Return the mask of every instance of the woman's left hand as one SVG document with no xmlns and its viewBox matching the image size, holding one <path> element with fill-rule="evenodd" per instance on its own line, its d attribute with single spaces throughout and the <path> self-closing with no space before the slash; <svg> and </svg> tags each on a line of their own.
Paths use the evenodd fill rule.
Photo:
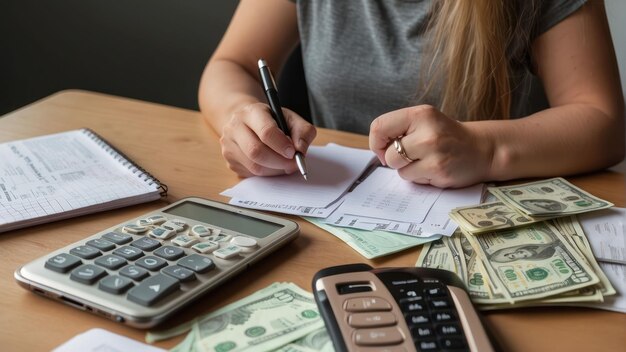
<svg viewBox="0 0 626 352">
<path fill-rule="evenodd" d="M 428 184 L 443 188 L 452 187 L 463 187 L 488 180 L 492 161 L 493 148 L 480 131 L 475 128 L 480 123 L 462 123 L 448 117 L 430 105 L 420 105 L 390 112 L 375 119 L 370 126 L 369 145 L 383 164 L 398 170 L 399 175 L 404 179 L 421 184 Z M 407 157 L 415 161 L 410 162 L 401 156 L 394 146 L 393 140 L 400 138 Z"/>
</svg>

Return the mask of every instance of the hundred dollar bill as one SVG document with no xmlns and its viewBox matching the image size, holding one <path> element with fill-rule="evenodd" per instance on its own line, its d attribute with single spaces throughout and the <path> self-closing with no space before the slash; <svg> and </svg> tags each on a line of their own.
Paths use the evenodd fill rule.
<svg viewBox="0 0 626 352">
<path fill-rule="evenodd" d="M 526 214 L 535 217 L 561 215 L 569 215 L 607 208 L 613 206 L 613 204 L 590 194 L 573 185 L 561 177 L 517 185 L 509 186 L 492 187 L 488 190 L 501 200 L 509 205 L 514 207 Z"/>
<path fill-rule="evenodd" d="M 304 219 L 329 232 L 343 241 L 367 259 L 372 259 L 398 252 L 413 247 L 432 241 L 438 238 L 437 236 L 426 238 L 420 238 L 390 233 L 385 231 L 368 231 L 351 228 L 342 228 L 329 225 L 323 222 L 323 219 L 304 217 Z"/>
<path fill-rule="evenodd" d="M 500 282 L 505 295 L 510 297 L 516 302 L 543 298 L 593 285 L 599 282 L 597 275 L 567 242 L 557 230 L 546 222 L 540 222 L 523 227 L 475 236 L 466 236 L 483 261 L 491 282 Z"/>
<path fill-rule="evenodd" d="M 467 271 L 466 276 L 467 278 L 465 282 L 467 287 L 470 298 L 476 303 L 483 304 L 510 303 L 511 299 L 503 294 L 500 288 L 501 284 L 491 281 L 481 260 L 476 254 L 470 243 L 464 234 L 453 238 L 455 244 L 461 253 L 466 264 L 465 266 Z"/>
<path fill-rule="evenodd" d="M 457 224 L 470 233 L 475 234 L 501 229 L 511 228 L 526 225 L 535 222 L 540 221 L 524 214 L 500 201 L 486 203 L 470 206 L 461 207 L 452 209 L 449 215 Z"/>
</svg>

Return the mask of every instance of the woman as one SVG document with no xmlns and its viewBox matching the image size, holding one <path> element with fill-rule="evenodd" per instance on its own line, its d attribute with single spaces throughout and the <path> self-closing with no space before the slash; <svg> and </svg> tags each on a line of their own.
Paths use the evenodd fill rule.
<svg viewBox="0 0 626 352">
<path fill-rule="evenodd" d="M 295 150 L 305 153 L 316 134 L 315 128 L 294 112 L 284 109 L 291 131 L 291 139 L 284 136 L 273 121 L 258 81 L 257 60 L 263 57 L 277 73 L 292 50 L 300 43 L 314 122 L 318 126 L 369 134 L 370 146 L 382 163 L 396 169 L 405 180 L 442 187 L 461 187 L 484 181 L 574 174 L 608 167 L 624 159 L 624 105 L 617 66 L 602 0 L 564 0 L 553 1 L 523 0 L 442 0 L 332 1 L 242 0 L 223 39 L 205 69 L 199 91 L 200 106 L 208 121 L 221 135 L 222 153 L 230 168 L 242 177 L 291 173 L 297 170 L 293 157 Z M 541 81 L 547 102 L 543 101 L 531 71 Z"/>
</svg>

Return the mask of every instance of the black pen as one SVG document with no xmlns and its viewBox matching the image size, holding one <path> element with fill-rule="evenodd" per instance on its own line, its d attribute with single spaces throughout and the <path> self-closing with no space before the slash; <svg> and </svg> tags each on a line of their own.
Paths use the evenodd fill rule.
<svg viewBox="0 0 626 352">
<path fill-rule="evenodd" d="M 281 106 L 279 101 L 278 94 L 274 79 L 269 68 L 264 59 L 259 59 L 258 64 L 260 76 L 263 88 L 274 119 L 285 135 L 290 136 L 290 131 L 283 114 Z M 303 154 L 298 151 L 296 151 L 294 156 L 299 170 L 306 181 L 307 179 L 307 170 Z"/>
</svg>

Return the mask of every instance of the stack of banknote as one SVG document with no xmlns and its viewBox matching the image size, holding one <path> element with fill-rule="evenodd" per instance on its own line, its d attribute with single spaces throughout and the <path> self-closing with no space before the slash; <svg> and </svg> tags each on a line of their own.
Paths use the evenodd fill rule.
<svg viewBox="0 0 626 352">
<path fill-rule="evenodd" d="M 150 343 L 166 339 L 188 332 L 186 338 L 171 350 L 176 352 L 197 351 L 233 351 L 270 351 L 293 352 L 334 351 L 333 347 L 312 295 L 292 283 L 275 283 L 245 298 L 185 324 L 166 331 L 149 332 L 145 340 Z"/>
<path fill-rule="evenodd" d="M 434 242 L 425 244 L 415 266 L 447 269 L 455 273 L 466 283 L 471 299 L 483 309 L 496 309 L 529 306 L 550 305 L 574 305 L 586 302 L 601 302 L 604 296 L 615 294 L 615 290 L 597 263 L 585 234 L 574 214 L 611 207 L 611 203 L 591 195 L 559 178 L 521 185 L 492 188 L 488 189 L 498 200 L 471 207 L 458 208 L 451 213 L 451 217 L 461 225 L 452 237 L 445 237 Z"/>
<path fill-rule="evenodd" d="M 608 208 L 614 205 L 609 202 L 598 198 L 573 185 L 561 177 L 545 180 L 512 186 L 490 187 L 489 192 L 494 196 L 496 200 L 476 205 L 456 208 L 451 211 L 450 216 L 465 232 L 475 234 L 517 227 L 556 218 Z"/>
</svg>

